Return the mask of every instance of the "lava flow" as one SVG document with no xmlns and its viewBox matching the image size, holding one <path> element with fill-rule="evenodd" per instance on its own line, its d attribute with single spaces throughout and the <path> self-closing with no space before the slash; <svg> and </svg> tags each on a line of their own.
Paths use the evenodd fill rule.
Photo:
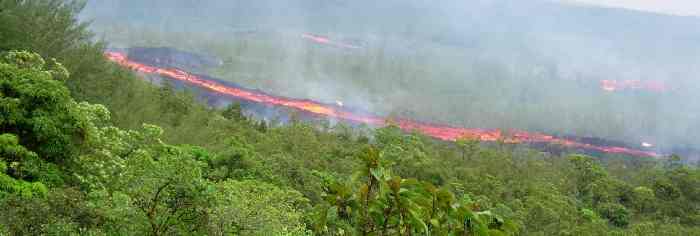
<svg viewBox="0 0 700 236">
<path fill-rule="evenodd" d="M 106 57 L 122 66 L 138 72 L 162 76 L 188 83 L 217 93 L 239 99 L 270 105 L 287 107 L 319 116 L 335 118 L 351 122 L 367 124 L 373 126 L 384 126 L 390 123 L 396 125 L 401 129 L 408 132 L 417 131 L 440 140 L 453 141 L 461 138 L 485 141 L 502 141 L 506 143 L 551 143 L 569 147 L 608 153 L 622 154 L 635 156 L 656 157 L 660 155 L 658 153 L 621 147 L 601 146 L 579 142 L 538 133 L 532 133 L 521 131 L 509 131 L 510 135 L 504 135 L 501 130 L 493 129 L 470 129 L 431 124 L 404 119 L 394 119 L 390 121 L 382 117 L 370 115 L 356 114 L 337 106 L 306 100 L 286 98 L 270 95 L 255 91 L 227 86 L 210 80 L 206 80 L 182 70 L 171 68 L 161 68 L 147 65 L 132 61 L 123 53 L 113 52 L 107 52 Z"/>
<path fill-rule="evenodd" d="M 655 92 L 664 92 L 668 90 L 667 85 L 663 81 L 649 80 L 601 80 L 601 89 L 611 92 L 617 91 L 628 90 L 643 90 Z"/>
<path fill-rule="evenodd" d="M 349 49 L 360 49 L 360 47 L 358 46 L 353 45 L 334 41 L 326 37 L 309 34 L 306 33 L 301 35 L 302 38 L 307 39 L 320 44 L 323 44 L 337 47 Z"/>
</svg>

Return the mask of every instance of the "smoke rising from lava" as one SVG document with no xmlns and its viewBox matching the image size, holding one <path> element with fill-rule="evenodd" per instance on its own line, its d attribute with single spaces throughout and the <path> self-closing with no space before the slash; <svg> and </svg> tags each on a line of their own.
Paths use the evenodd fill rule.
<svg viewBox="0 0 700 236">
<path fill-rule="evenodd" d="M 628 141 L 632 143 L 651 143 L 658 152 L 671 153 L 676 148 L 700 147 L 700 101 L 698 76 L 700 72 L 700 19 L 665 16 L 615 9 L 584 8 L 537 0 L 447 0 L 443 1 L 401 0 L 374 1 L 366 0 L 291 0 L 287 1 L 267 0 L 250 1 L 234 0 L 191 1 L 186 0 L 104 0 L 90 1 L 82 18 L 94 20 L 93 29 L 113 46 L 122 47 L 147 46 L 168 46 L 223 58 L 224 66 L 210 71 L 199 72 L 278 95 L 331 102 L 340 101 L 347 107 L 362 107 L 377 115 L 407 117 L 460 127 L 481 127 L 506 130 L 514 129 Z M 339 46 L 345 44 L 360 48 Z"/>
<path fill-rule="evenodd" d="M 319 103 L 314 101 L 279 97 L 241 88 L 230 87 L 213 81 L 204 80 L 197 76 L 178 69 L 169 69 L 150 66 L 129 60 L 125 54 L 114 52 L 108 52 L 105 57 L 123 66 L 142 73 L 154 74 L 181 81 L 225 95 L 254 102 L 270 105 L 287 107 L 320 116 L 334 118 L 346 121 L 374 126 L 383 126 L 392 123 L 407 132 L 417 131 L 434 138 L 449 141 L 454 141 L 460 138 L 473 139 L 492 142 L 501 141 L 508 143 L 550 143 L 575 148 L 579 148 L 607 153 L 621 154 L 638 156 L 659 157 L 657 153 L 620 147 L 598 146 L 538 133 L 531 133 L 520 131 L 510 131 L 511 135 L 505 136 L 501 130 L 474 129 L 460 128 L 431 124 L 398 118 L 387 121 L 387 118 L 370 115 L 358 114 L 345 110 L 340 106 Z"/>
</svg>

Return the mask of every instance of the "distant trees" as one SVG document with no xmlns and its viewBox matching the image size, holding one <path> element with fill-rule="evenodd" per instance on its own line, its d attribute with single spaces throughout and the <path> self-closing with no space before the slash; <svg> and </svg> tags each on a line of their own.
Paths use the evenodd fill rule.
<svg viewBox="0 0 700 236">
<path fill-rule="evenodd" d="M 460 150 L 461 151 L 462 161 L 466 161 L 472 157 L 473 155 L 477 154 L 476 152 L 478 151 L 479 145 L 479 140 L 474 139 L 470 139 L 466 137 L 463 137 L 458 139 L 455 143 Z"/>
<path fill-rule="evenodd" d="M 0 35 L 4 39 L 0 44 L 0 51 L 19 50 L 31 50 L 43 56 L 54 56 L 64 53 L 71 52 L 85 46 L 87 41 L 93 35 L 86 28 L 88 24 L 78 22 L 75 16 L 83 9 L 85 3 L 81 1 L 65 0 L 47 0 L 33 1 L 27 0 L 7 1 L 0 1 L 0 18 L 1 26 Z M 62 60 L 76 54 L 63 55 Z"/>
</svg>

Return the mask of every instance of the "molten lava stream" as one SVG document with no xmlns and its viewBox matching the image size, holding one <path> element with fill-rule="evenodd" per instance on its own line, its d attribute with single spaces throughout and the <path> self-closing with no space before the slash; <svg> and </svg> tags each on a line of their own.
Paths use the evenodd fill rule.
<svg viewBox="0 0 700 236">
<path fill-rule="evenodd" d="M 356 114 L 338 107 L 307 100 L 285 98 L 264 94 L 259 92 L 226 86 L 213 81 L 202 79 L 197 76 L 178 69 L 167 69 L 150 66 L 129 60 L 125 54 L 114 52 L 106 52 L 106 58 L 130 69 L 139 72 L 158 75 L 181 81 L 225 95 L 254 102 L 270 105 L 287 107 L 317 115 L 376 126 L 384 126 L 388 123 L 384 117 Z M 454 141 L 460 138 L 474 139 L 491 142 L 501 140 L 507 143 L 552 143 L 568 147 L 599 151 L 600 152 L 652 157 L 660 156 L 656 153 L 619 147 L 597 146 L 573 141 L 539 133 L 530 133 L 522 131 L 513 131 L 507 138 L 500 130 L 492 129 L 470 129 L 431 124 L 404 119 L 398 119 L 393 121 L 398 127 L 407 132 L 418 131 L 426 135 L 445 141 Z"/>
<path fill-rule="evenodd" d="M 322 44 L 338 47 L 350 49 L 360 49 L 360 47 L 358 46 L 353 45 L 340 42 L 336 42 L 331 40 L 331 39 L 324 37 L 305 33 L 301 35 L 302 38 L 310 40 L 317 43 Z"/>
<path fill-rule="evenodd" d="M 606 91 L 611 92 L 626 90 L 642 90 L 659 93 L 668 91 L 669 87 L 663 81 L 649 80 L 601 80 L 600 85 L 601 89 Z"/>
</svg>

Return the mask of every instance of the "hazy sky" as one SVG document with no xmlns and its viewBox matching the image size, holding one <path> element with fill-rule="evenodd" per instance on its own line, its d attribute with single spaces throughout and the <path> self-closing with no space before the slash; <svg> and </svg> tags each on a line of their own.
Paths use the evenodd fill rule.
<svg viewBox="0 0 700 236">
<path fill-rule="evenodd" d="M 616 7 L 621 7 L 647 11 L 657 12 L 669 14 L 682 15 L 691 15 L 700 16 L 700 0 L 562 0 L 568 2 L 576 2 L 607 6 Z"/>
</svg>

